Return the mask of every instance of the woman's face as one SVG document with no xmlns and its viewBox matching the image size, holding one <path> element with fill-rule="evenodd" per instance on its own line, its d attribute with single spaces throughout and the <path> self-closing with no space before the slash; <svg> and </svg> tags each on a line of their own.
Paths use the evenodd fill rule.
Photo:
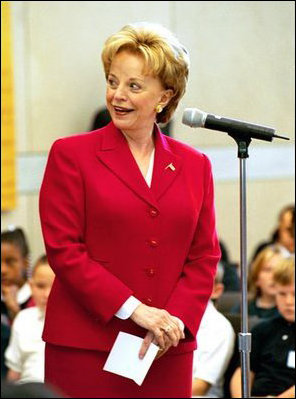
<svg viewBox="0 0 296 399">
<path fill-rule="evenodd" d="M 27 261 L 22 255 L 19 247 L 11 243 L 5 242 L 1 242 L 1 284 L 7 286 L 12 285 L 16 285 L 21 286 L 25 278 L 25 273 L 27 265 Z"/>
<path fill-rule="evenodd" d="M 165 90 L 162 85 L 159 79 L 144 74 L 144 62 L 141 56 L 126 51 L 122 51 L 115 55 L 111 64 L 110 71 L 107 80 L 106 103 L 112 119 L 117 128 L 125 132 L 144 130 L 148 129 L 150 131 L 156 119 L 156 106 L 160 103 L 165 107 L 172 95 L 172 90 Z"/>
<path fill-rule="evenodd" d="M 256 287 L 260 288 L 261 294 L 266 295 L 272 296 L 276 294 L 273 278 L 273 270 L 276 263 L 280 258 L 280 255 L 276 254 L 269 259 L 264 261 L 263 261 L 256 283 Z"/>
</svg>

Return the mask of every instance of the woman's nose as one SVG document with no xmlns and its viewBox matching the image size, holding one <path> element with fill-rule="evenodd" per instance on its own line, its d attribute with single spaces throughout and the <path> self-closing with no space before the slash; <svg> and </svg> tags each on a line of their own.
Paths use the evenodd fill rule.
<svg viewBox="0 0 296 399">
<path fill-rule="evenodd" d="M 126 92 L 122 86 L 118 86 L 115 91 L 114 96 L 115 99 L 121 100 L 125 100 L 127 97 Z"/>
</svg>

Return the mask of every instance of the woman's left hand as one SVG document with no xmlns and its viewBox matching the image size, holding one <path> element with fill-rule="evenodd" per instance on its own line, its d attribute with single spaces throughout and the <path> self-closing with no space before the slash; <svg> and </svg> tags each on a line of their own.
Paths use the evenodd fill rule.
<svg viewBox="0 0 296 399">
<path fill-rule="evenodd" d="M 165 348 L 159 350 L 155 359 L 158 359 L 164 355 L 172 345 L 172 344 L 168 337 L 166 338 L 165 339 Z M 185 337 L 184 328 L 185 327 L 183 323 L 180 319 L 174 316 L 171 316 L 179 326 L 183 334 L 181 338 L 182 339 L 186 338 Z"/>
<path fill-rule="evenodd" d="M 143 341 L 139 355 L 141 359 L 142 358 L 144 357 L 151 343 L 153 343 L 156 345 L 158 345 L 154 335 L 151 331 L 148 331 Z M 169 336 L 164 336 L 165 347 L 161 348 L 160 348 L 157 354 L 155 359 L 158 359 L 164 355 L 169 349 L 173 344 Z M 183 332 L 182 338 L 181 339 L 185 338 L 184 329 L 184 325 L 179 318 L 175 317 L 176 316 L 171 316 L 180 327 L 180 328 Z"/>
<path fill-rule="evenodd" d="M 154 335 L 151 331 L 148 331 L 143 341 L 143 342 L 139 355 L 140 358 L 143 358 L 145 355 L 151 343 L 153 343 L 156 345 L 158 345 Z M 164 348 L 161 348 L 159 349 L 155 359 L 157 359 L 164 355 L 167 351 L 172 345 L 172 344 L 171 340 L 167 337 L 164 338 L 165 344 Z"/>
</svg>

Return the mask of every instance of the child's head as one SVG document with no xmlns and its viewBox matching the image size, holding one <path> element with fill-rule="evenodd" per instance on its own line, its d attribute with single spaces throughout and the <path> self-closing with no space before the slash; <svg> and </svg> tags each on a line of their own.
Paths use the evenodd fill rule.
<svg viewBox="0 0 296 399">
<path fill-rule="evenodd" d="M 294 284 L 295 280 L 295 259 L 293 255 L 291 257 L 280 260 L 275 266 L 273 273 L 273 278 L 275 286 L 276 294 L 276 302 L 279 313 L 289 322 L 295 322 L 295 288 Z"/>
<path fill-rule="evenodd" d="M 214 300 L 214 301 L 219 299 L 219 297 L 223 294 L 224 290 L 223 277 L 224 279 L 224 268 L 221 262 L 219 262 L 217 266 L 212 293 L 211 295 L 211 299 Z"/>
<path fill-rule="evenodd" d="M 48 263 L 46 255 L 42 255 L 37 261 L 33 269 L 32 274 L 30 281 L 31 288 L 32 292 L 32 296 L 37 307 L 43 311 L 45 311 L 49 294 L 55 277 L 55 275 Z"/>
<path fill-rule="evenodd" d="M 1 280 L 2 285 L 16 285 L 21 287 L 26 280 L 27 276 L 27 270 L 29 266 L 29 247 L 24 233 L 21 228 L 17 228 L 1 232 Z"/>
<path fill-rule="evenodd" d="M 252 264 L 249 276 L 249 289 L 252 296 L 256 298 L 264 295 L 267 296 L 275 296 L 275 291 L 273 279 L 273 275 L 272 275 L 274 266 L 282 257 L 280 249 L 275 246 L 268 246 L 259 252 Z"/>
<path fill-rule="evenodd" d="M 276 241 L 278 242 L 286 248 L 287 248 L 290 253 L 293 253 L 295 250 L 294 225 L 295 211 L 295 205 L 289 205 L 282 209 L 279 216 L 279 225 L 278 229 L 276 233 Z"/>
</svg>

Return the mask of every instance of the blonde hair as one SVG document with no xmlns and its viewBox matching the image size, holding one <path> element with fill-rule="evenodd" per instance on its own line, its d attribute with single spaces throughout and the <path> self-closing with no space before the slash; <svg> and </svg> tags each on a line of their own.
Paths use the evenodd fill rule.
<svg viewBox="0 0 296 399">
<path fill-rule="evenodd" d="M 49 265 L 48 259 L 46 254 L 44 254 L 40 256 L 39 257 L 36 261 L 33 267 L 31 272 L 31 276 L 33 277 L 36 271 L 39 267 L 39 266 L 48 265 Z"/>
<path fill-rule="evenodd" d="M 249 280 L 248 282 L 250 294 L 251 297 L 254 298 L 258 297 L 260 294 L 260 288 L 256 286 L 256 283 L 258 279 L 259 274 L 265 263 L 269 261 L 271 259 L 276 255 L 281 255 L 281 250 L 275 245 L 270 245 L 272 246 L 268 246 L 259 252 L 256 257 L 252 263 L 249 275 Z"/>
<path fill-rule="evenodd" d="M 157 114 L 157 123 L 167 123 L 171 118 L 180 100 L 185 92 L 189 69 L 189 56 L 187 51 L 184 46 L 180 44 L 177 38 L 168 30 L 161 25 L 145 22 L 140 22 L 126 25 L 118 32 L 110 36 L 105 43 L 102 53 L 102 59 L 106 78 L 108 77 L 113 57 L 123 49 L 142 56 L 145 63 L 145 73 L 159 78 L 164 88 L 173 90 L 173 96 L 170 101 L 162 111 Z"/>
<path fill-rule="evenodd" d="M 294 256 L 290 256 L 290 257 L 282 259 L 277 263 L 273 272 L 273 278 L 274 282 L 279 284 L 283 286 L 286 286 L 294 283 L 295 279 L 295 260 Z"/>
</svg>

